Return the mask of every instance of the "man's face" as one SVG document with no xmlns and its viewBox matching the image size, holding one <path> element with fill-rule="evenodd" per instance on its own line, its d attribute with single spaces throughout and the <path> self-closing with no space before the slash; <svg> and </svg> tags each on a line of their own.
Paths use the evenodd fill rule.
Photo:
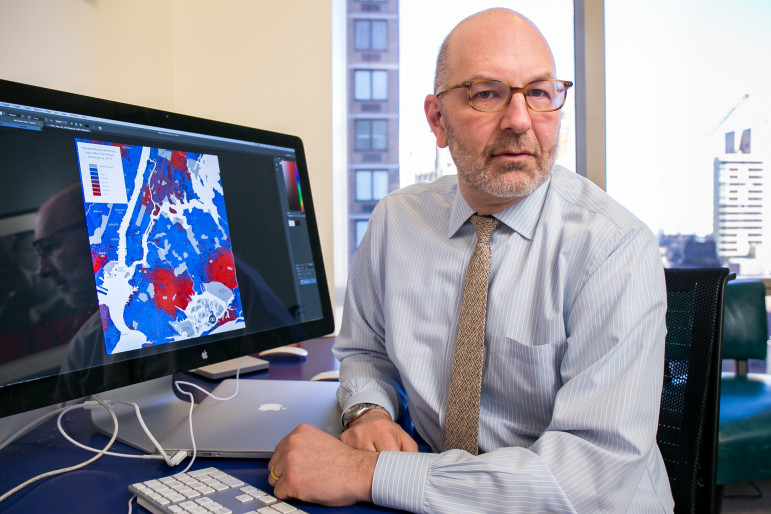
<svg viewBox="0 0 771 514">
<path fill-rule="evenodd" d="M 557 148 L 560 119 L 560 111 L 542 113 L 529 110 L 522 94 L 515 94 L 506 108 L 499 112 L 479 112 L 469 107 L 467 89 L 458 87 L 443 93 L 440 101 L 430 94 L 426 101 L 426 111 L 431 124 L 430 100 L 438 114 L 432 124 L 439 146 L 448 146 L 458 169 L 459 185 L 464 196 L 475 209 L 489 207 L 491 212 L 510 206 L 531 193 L 546 180 L 553 166 Z M 475 19 L 458 29 L 450 43 L 448 64 L 449 76 L 447 82 L 452 83 L 480 78 L 499 79 L 518 87 L 540 79 L 554 78 L 554 67 L 550 50 L 538 32 L 525 23 L 512 28 L 510 19 L 507 23 L 488 19 L 483 27 Z"/>
<path fill-rule="evenodd" d="M 38 272 L 40 276 L 52 279 L 56 285 L 63 293 L 68 304 L 78 307 L 88 305 L 95 302 L 94 278 L 89 246 L 84 219 L 67 223 L 69 210 L 62 207 L 61 202 L 54 202 L 39 210 L 36 220 L 34 245 L 38 252 L 39 258 Z"/>
<path fill-rule="evenodd" d="M 521 134 L 490 128 L 487 140 L 474 137 L 483 135 L 482 131 L 462 131 L 459 135 L 445 116 L 444 121 L 448 146 L 461 178 L 473 188 L 489 196 L 503 199 L 508 198 L 523 198 L 529 195 L 547 179 L 554 162 L 556 151 L 556 142 L 544 146 L 532 131 L 528 134 Z"/>
</svg>

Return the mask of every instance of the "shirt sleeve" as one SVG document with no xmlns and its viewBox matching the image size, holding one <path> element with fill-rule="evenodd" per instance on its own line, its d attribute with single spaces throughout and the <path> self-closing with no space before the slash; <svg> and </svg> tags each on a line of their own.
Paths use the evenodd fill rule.
<svg viewBox="0 0 771 514">
<path fill-rule="evenodd" d="M 399 372 L 389 358 L 386 351 L 382 296 L 383 281 L 376 279 L 382 270 L 383 254 L 382 239 L 383 228 L 381 224 L 385 202 L 381 202 L 376 208 L 370 220 L 367 232 L 362 239 L 350 267 L 341 328 L 333 347 L 333 353 L 341 363 L 338 394 L 339 403 L 343 411 L 352 405 L 359 403 L 374 403 L 385 407 L 394 421 L 404 413 L 406 402 L 404 390 L 399 378 Z"/>
<path fill-rule="evenodd" d="M 655 440 L 663 376 L 666 300 L 663 270 L 654 235 L 641 224 L 617 232 L 598 255 L 594 268 L 565 308 L 567 348 L 560 364 L 561 385 L 555 399 L 550 425 L 530 447 L 504 447 L 476 457 L 457 449 L 438 454 L 384 452 L 380 454 L 373 481 L 373 499 L 376 504 L 417 512 L 622 512 L 637 511 L 672 512 L 671 496 L 661 494 L 661 487 L 669 488 L 665 477 L 653 476 L 650 470 L 664 467 L 648 465 L 661 458 Z"/>
</svg>

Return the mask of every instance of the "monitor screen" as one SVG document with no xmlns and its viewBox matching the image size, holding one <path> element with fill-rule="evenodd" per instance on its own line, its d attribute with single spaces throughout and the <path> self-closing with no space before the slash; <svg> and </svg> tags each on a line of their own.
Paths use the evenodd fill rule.
<svg viewBox="0 0 771 514">
<path fill-rule="evenodd" d="M 0 80 L 0 405 L 0 417 L 144 381 L 332 332 L 334 326 L 303 147 L 297 137 Z"/>
</svg>

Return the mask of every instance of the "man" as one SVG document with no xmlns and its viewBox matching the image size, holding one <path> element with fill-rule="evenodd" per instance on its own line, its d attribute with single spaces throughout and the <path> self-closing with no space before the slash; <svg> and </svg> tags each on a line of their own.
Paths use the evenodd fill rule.
<svg viewBox="0 0 771 514">
<path fill-rule="evenodd" d="M 38 273 L 42 278 L 50 278 L 62 293 L 68 305 L 77 310 L 77 324 L 72 324 L 77 330 L 69 341 L 65 358 L 60 369 L 62 373 L 87 368 L 104 362 L 104 341 L 101 319 L 98 308 L 96 289 L 81 188 L 80 184 L 76 183 L 58 192 L 45 201 L 36 214 L 33 245 L 39 254 Z M 87 375 L 92 381 L 101 370 L 82 374 L 76 377 L 65 374 L 60 375 L 57 387 L 61 394 L 71 397 L 83 396 Z"/>
<path fill-rule="evenodd" d="M 448 36 L 438 58 L 435 93 L 425 99 L 425 113 L 440 147 L 449 146 L 459 175 L 409 187 L 388 196 L 378 205 L 351 268 L 342 328 L 334 349 L 341 361 L 339 398 L 349 427 L 337 441 L 308 426 L 299 427 L 279 444 L 269 465 L 276 495 L 335 505 L 364 501 L 416 512 L 672 512 L 673 504 L 666 471 L 655 441 L 663 370 L 666 298 L 663 271 L 655 238 L 643 224 L 588 181 L 554 164 L 562 103 L 569 83 L 556 80 L 553 56 L 541 33 L 526 19 L 510 10 L 492 9 L 463 20 Z M 478 454 L 446 444 L 447 428 L 457 422 L 447 411 L 466 265 L 477 241 L 471 215 L 492 215 L 499 221 L 489 240 L 492 254 L 484 334 L 484 359 L 478 427 Z M 438 453 L 416 452 L 416 444 L 393 420 L 401 416 L 405 397 L 417 432 Z"/>
<path fill-rule="evenodd" d="M 74 307 L 95 307 L 96 301 L 93 269 L 87 233 L 81 189 L 78 183 L 55 194 L 44 203 L 36 214 L 33 244 L 40 254 L 38 272 L 41 277 L 51 278 L 63 293 L 68 304 Z"/>
</svg>

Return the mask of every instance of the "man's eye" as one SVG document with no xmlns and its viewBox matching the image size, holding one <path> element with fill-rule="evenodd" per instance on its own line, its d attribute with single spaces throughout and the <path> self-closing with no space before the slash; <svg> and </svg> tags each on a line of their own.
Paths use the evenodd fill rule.
<svg viewBox="0 0 771 514">
<path fill-rule="evenodd" d="M 550 96 L 548 92 L 542 89 L 531 89 L 527 90 L 527 92 L 528 97 L 547 99 L 551 97 Z"/>
<path fill-rule="evenodd" d="M 55 251 L 60 245 L 54 242 L 46 242 L 44 243 L 39 243 L 35 245 L 39 255 L 42 257 L 46 257 L 51 255 L 53 251 Z"/>
<path fill-rule="evenodd" d="M 500 92 L 493 90 L 482 90 L 474 92 L 474 99 L 487 100 L 498 98 L 500 97 Z"/>
</svg>

